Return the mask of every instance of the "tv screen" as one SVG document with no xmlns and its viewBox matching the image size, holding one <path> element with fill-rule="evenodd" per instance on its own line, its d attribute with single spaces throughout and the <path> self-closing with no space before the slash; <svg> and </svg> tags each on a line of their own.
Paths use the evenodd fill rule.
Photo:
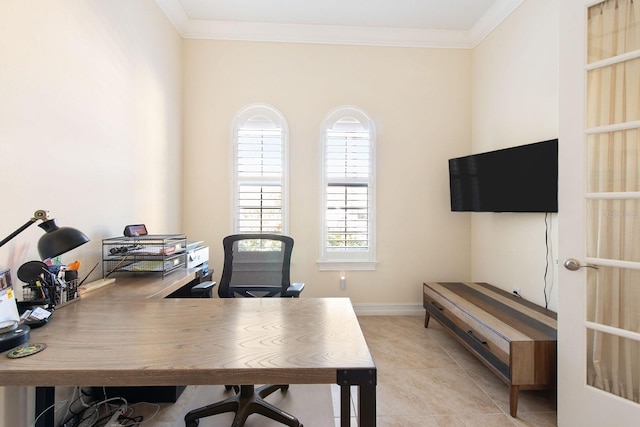
<svg viewBox="0 0 640 427">
<path fill-rule="evenodd" d="M 449 166 L 451 206 L 451 211 L 500 212 L 558 212 L 557 196 L 558 190 L 558 140 L 554 139 L 521 146 L 450 159 Z"/>
</svg>

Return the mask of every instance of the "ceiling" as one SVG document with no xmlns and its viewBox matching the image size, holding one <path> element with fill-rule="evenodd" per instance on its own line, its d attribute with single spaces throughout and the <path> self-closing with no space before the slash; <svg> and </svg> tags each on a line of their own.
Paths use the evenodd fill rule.
<svg viewBox="0 0 640 427">
<path fill-rule="evenodd" d="M 155 0 L 183 37 L 231 40 L 284 41 L 290 42 L 437 47 L 471 48 L 477 44 L 525 0 L 277 0 Z"/>
</svg>

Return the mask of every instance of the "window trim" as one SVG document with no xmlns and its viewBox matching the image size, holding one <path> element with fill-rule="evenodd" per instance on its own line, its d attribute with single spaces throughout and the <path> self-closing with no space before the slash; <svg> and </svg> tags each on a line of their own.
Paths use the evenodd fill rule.
<svg viewBox="0 0 640 427">
<path fill-rule="evenodd" d="M 255 103 L 243 107 L 235 116 L 232 122 L 230 139 L 231 151 L 230 149 L 231 179 L 231 229 L 233 233 L 238 233 L 239 218 L 238 217 L 238 190 L 241 182 L 251 183 L 250 182 L 267 184 L 270 183 L 279 182 L 282 187 L 282 225 L 281 234 L 288 235 L 289 225 L 289 125 L 284 115 L 276 108 L 270 104 L 262 103 Z M 238 175 L 237 148 L 239 126 L 248 121 L 249 119 L 259 115 L 266 116 L 276 124 L 281 126 L 282 132 L 282 163 L 283 167 L 282 174 L 282 178 L 278 180 L 271 177 L 264 177 L 258 180 L 248 179 L 242 181 Z"/>
<path fill-rule="evenodd" d="M 374 270 L 377 266 L 376 253 L 376 151 L 376 134 L 375 125 L 369 114 L 359 107 L 351 105 L 345 105 L 334 108 L 330 111 L 322 122 L 320 141 L 321 182 L 320 201 L 321 211 L 319 260 L 317 262 L 320 271 Z M 327 132 L 337 121 L 349 117 L 354 118 L 367 127 L 369 132 L 369 176 L 367 181 L 369 206 L 368 215 L 368 233 L 369 249 L 365 251 L 356 251 L 328 252 L 327 247 L 327 231 L 326 227 L 327 215 L 327 187 L 331 181 L 327 176 L 326 170 L 327 166 L 326 152 Z"/>
</svg>

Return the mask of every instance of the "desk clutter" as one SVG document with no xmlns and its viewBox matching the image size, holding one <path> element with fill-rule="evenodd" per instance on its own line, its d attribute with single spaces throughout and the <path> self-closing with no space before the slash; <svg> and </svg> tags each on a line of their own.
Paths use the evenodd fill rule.
<svg viewBox="0 0 640 427">
<path fill-rule="evenodd" d="M 41 307 L 37 307 L 25 310 L 20 316 L 20 320 L 28 324 L 38 322 L 38 323 L 45 322 L 51 316 L 51 312 Z"/>
<path fill-rule="evenodd" d="M 78 297 L 78 269 L 81 264 L 77 261 L 68 265 L 48 265 L 40 261 L 28 261 L 18 268 L 17 277 L 23 282 L 21 307 L 26 309 L 38 306 L 47 309 L 52 309 L 72 301 Z"/>
</svg>

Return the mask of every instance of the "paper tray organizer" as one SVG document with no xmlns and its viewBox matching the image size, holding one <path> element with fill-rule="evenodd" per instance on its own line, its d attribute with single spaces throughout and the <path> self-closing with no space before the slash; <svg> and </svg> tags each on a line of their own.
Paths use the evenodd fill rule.
<svg viewBox="0 0 640 427">
<path fill-rule="evenodd" d="M 169 234 L 167 235 L 151 235 L 128 237 L 119 237 L 104 239 L 102 243 L 103 251 L 103 278 L 113 273 L 120 272 L 156 272 L 165 275 L 186 266 L 186 249 L 187 243 L 185 234 Z"/>
</svg>

